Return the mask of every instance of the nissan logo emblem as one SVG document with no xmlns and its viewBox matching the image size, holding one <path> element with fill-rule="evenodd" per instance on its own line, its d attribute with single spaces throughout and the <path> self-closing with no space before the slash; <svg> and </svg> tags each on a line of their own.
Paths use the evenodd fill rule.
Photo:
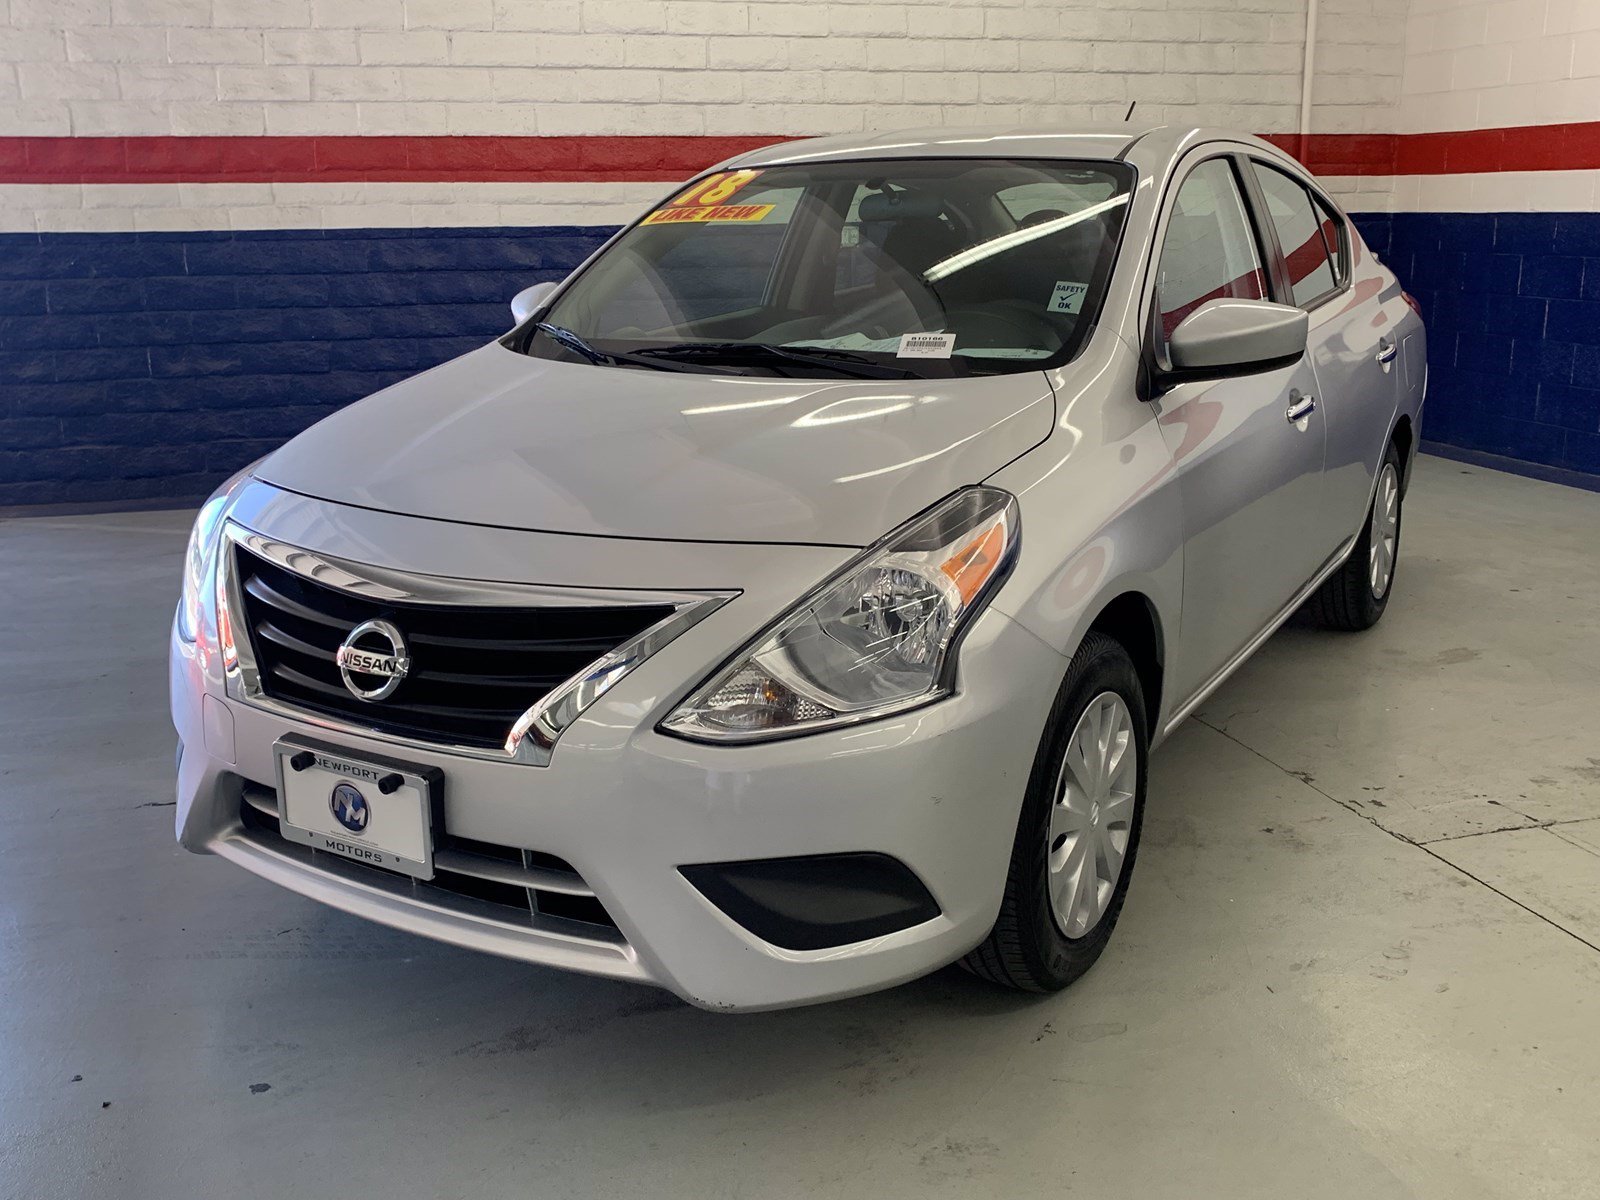
<svg viewBox="0 0 1600 1200">
<path fill-rule="evenodd" d="M 360 623 L 348 634 L 336 652 L 335 660 L 346 688 L 357 698 L 367 701 L 377 701 L 387 698 L 396 690 L 409 671 L 410 663 L 408 649 L 400 630 L 387 621 L 375 619 Z"/>
</svg>

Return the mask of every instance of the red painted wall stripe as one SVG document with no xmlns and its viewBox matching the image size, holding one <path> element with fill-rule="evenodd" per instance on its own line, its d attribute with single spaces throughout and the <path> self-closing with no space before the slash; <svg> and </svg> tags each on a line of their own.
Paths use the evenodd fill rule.
<svg viewBox="0 0 1600 1200">
<path fill-rule="evenodd" d="M 1265 135 L 1268 140 L 1297 155 L 1318 173 L 1333 175 L 1428 175 L 1588 169 L 1600 169 L 1600 121 L 1464 131 L 1389 135 L 1311 135 L 1303 154 L 1300 135 Z"/>
<path fill-rule="evenodd" d="M 412 136 L 282 137 L 150 137 L 0 137 L 0 183 L 318 182 L 383 181 L 440 182 L 511 181 L 542 182 L 670 181 L 684 178 L 724 158 L 785 139 L 777 136 L 685 137 L 592 136 L 588 137 Z M 1406 134 L 1269 134 L 1264 136 L 1324 175 L 1444 174 L 1600 168 L 1600 121 L 1459 132 Z"/>
<path fill-rule="evenodd" d="M 148 137 L 0 137 L 0 183 L 316 182 L 387 181 L 432 182 L 501 181 L 673 181 L 691 175 L 725 158 L 785 139 L 777 136 L 707 137 L 633 137 L 361 136 L 333 137 L 259 136 L 201 137 L 154 136 Z"/>
</svg>

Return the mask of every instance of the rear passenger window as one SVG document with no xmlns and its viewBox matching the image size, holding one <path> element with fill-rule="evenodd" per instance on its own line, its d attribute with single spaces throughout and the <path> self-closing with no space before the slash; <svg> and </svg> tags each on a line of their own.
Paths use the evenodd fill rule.
<svg viewBox="0 0 1600 1200">
<path fill-rule="evenodd" d="M 1336 218 L 1300 183 L 1281 171 L 1257 162 L 1252 164 L 1265 197 L 1270 218 L 1275 228 L 1288 270 L 1295 304 L 1306 308 L 1341 285 L 1342 259 L 1342 229 Z"/>
<path fill-rule="evenodd" d="M 1208 301 L 1221 298 L 1265 299 L 1267 294 L 1261 256 L 1242 201 L 1232 167 L 1224 159 L 1212 159 L 1195 168 L 1178 189 L 1158 263 L 1156 300 L 1163 336 L 1168 336 L 1186 316 Z"/>
</svg>

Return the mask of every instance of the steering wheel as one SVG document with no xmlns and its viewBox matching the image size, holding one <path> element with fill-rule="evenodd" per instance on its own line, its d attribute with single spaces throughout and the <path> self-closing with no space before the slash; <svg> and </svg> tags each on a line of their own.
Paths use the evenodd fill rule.
<svg viewBox="0 0 1600 1200">
<path fill-rule="evenodd" d="M 1023 346 L 1053 349 L 1061 344 L 1061 335 L 1054 322 L 1036 312 L 1024 301 L 1007 299 L 983 306 L 949 310 L 945 315 L 946 327 L 957 333 L 961 344 L 969 348 L 975 346 L 990 348 Z"/>
<path fill-rule="evenodd" d="M 850 311 L 832 316 L 823 326 L 818 336 L 829 337 L 858 332 L 870 338 L 881 339 L 892 337 L 907 329 L 936 328 L 940 317 L 937 308 L 931 304 L 917 304 L 914 297 L 899 293 L 874 298 Z"/>
</svg>

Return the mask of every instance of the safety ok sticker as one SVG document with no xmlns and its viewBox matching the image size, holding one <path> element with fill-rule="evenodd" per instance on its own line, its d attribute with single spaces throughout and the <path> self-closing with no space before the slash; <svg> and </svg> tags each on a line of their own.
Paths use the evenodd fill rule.
<svg viewBox="0 0 1600 1200">
<path fill-rule="evenodd" d="M 1053 313 L 1080 314 L 1087 289 L 1086 283 L 1071 281 L 1057 281 L 1046 310 Z"/>
<path fill-rule="evenodd" d="M 729 205 L 695 206 L 666 208 L 654 211 L 644 218 L 642 224 L 649 225 L 673 223 L 736 222 L 757 222 L 767 217 L 774 209 L 774 204 Z"/>
</svg>

